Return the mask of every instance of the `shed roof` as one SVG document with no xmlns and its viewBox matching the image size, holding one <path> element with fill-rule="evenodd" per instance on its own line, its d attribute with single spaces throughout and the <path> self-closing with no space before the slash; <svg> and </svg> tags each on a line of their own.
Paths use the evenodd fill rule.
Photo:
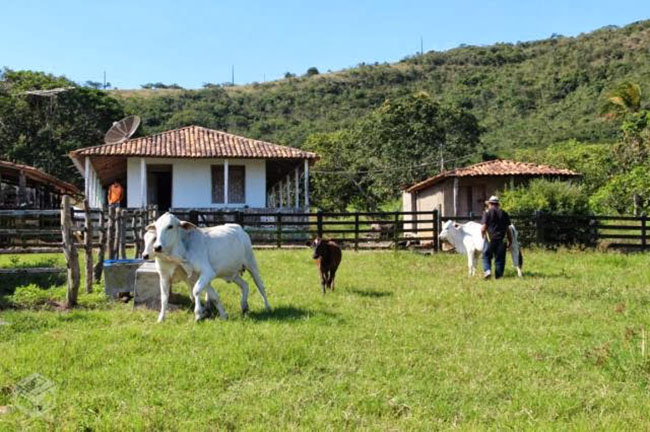
<svg viewBox="0 0 650 432">
<path fill-rule="evenodd" d="M 2 160 L 0 160 L 0 170 L 4 170 L 18 173 L 22 170 L 24 172 L 26 177 L 34 181 L 49 185 L 63 193 L 74 195 L 78 195 L 80 192 L 77 187 L 72 184 L 61 180 L 35 167 Z"/>
<path fill-rule="evenodd" d="M 127 156 L 173 158 L 240 158 L 263 159 L 319 159 L 317 154 L 290 147 L 243 137 L 221 131 L 215 130 L 193 125 L 143 137 L 131 139 L 118 144 L 106 144 L 79 149 L 70 153 L 71 157 L 79 160 L 86 156 Z"/>
<path fill-rule="evenodd" d="M 557 168 L 545 165 L 500 159 L 495 159 L 452 170 L 447 171 L 409 186 L 405 190 L 408 192 L 414 192 L 431 186 L 448 178 L 459 177 L 502 176 L 543 176 L 566 177 L 575 177 L 582 174 L 563 168 Z"/>
</svg>

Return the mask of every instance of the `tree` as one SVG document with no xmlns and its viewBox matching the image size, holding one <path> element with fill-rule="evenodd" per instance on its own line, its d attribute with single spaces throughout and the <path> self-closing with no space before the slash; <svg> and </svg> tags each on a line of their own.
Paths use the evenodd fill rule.
<svg viewBox="0 0 650 432">
<path fill-rule="evenodd" d="M 318 75 L 319 73 L 318 69 L 315 67 L 309 67 L 306 72 L 306 76 L 311 76 Z"/>
<path fill-rule="evenodd" d="M 306 147 L 320 154 L 322 158 L 316 167 L 314 192 L 316 204 L 329 210 L 343 210 L 350 204 L 362 209 L 374 210 L 383 204 L 398 197 L 401 187 L 438 172 L 440 151 L 445 159 L 454 161 L 472 154 L 476 158 L 480 158 L 480 136 L 481 130 L 475 117 L 463 109 L 437 104 L 425 92 L 393 100 L 389 100 L 365 118 L 339 133 L 311 135 L 306 142 Z M 319 170 L 327 173 L 318 174 Z"/>
<path fill-rule="evenodd" d="M 367 173 L 367 166 L 365 166 L 365 158 L 360 154 L 353 131 L 344 130 L 338 132 L 323 134 L 313 134 L 306 141 L 304 147 L 321 155 L 322 159 L 318 162 L 311 175 L 312 190 L 311 195 L 313 203 L 323 210 L 336 211 L 345 211 L 348 207 L 359 208 L 369 208 L 381 201 L 381 197 L 374 196 L 371 186 L 373 180 Z"/>
<path fill-rule="evenodd" d="M 636 194 L 641 197 L 641 205 L 637 210 L 648 212 L 650 209 L 650 177 L 647 173 L 650 168 L 646 165 L 640 165 L 627 172 L 622 173 L 614 177 L 606 184 L 590 197 L 590 205 L 595 212 L 602 214 L 609 214 L 616 213 L 626 215 L 633 214 L 635 207 L 634 198 Z"/>
<path fill-rule="evenodd" d="M 640 85 L 627 81 L 620 84 L 615 88 L 607 93 L 605 102 L 601 109 L 601 114 L 606 117 L 611 118 L 619 118 L 631 113 L 637 113 L 641 108 L 641 99 L 642 97 Z"/>
<path fill-rule="evenodd" d="M 375 194 L 393 199 L 402 187 L 439 172 L 440 159 L 451 161 L 445 168 L 450 168 L 456 165 L 459 157 L 474 155 L 476 160 L 479 156 L 481 129 L 476 118 L 470 113 L 462 109 L 438 104 L 427 93 L 418 93 L 395 100 L 388 100 L 359 124 L 358 140 L 364 155 L 368 160 L 369 170 L 373 172 Z"/>
<path fill-rule="evenodd" d="M 5 70 L 0 81 L 0 143 L 0 159 L 23 163 L 41 168 L 47 172 L 68 181 L 79 182 L 80 178 L 74 167 L 67 157 L 67 153 L 80 147 L 101 144 L 103 135 L 113 122 L 124 116 L 124 110 L 118 101 L 105 92 L 86 87 L 80 87 L 67 79 L 46 74 L 27 71 L 15 71 Z M 25 90 L 67 88 L 67 90 L 48 96 L 24 95 Z"/>
</svg>

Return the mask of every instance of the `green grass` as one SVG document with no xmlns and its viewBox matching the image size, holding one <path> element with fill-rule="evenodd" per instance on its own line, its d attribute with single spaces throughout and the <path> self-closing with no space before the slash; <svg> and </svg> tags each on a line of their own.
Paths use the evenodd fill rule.
<svg viewBox="0 0 650 432">
<path fill-rule="evenodd" d="M 23 378 L 36 372 L 56 382 L 57 403 L 47 418 L 31 418 L 16 410 L 0 416 L 0 430 L 92 430 L 321 429 L 423 430 L 456 428 L 469 429 L 648 429 L 650 361 L 642 355 L 642 337 L 650 328 L 650 257 L 642 255 L 530 251 L 526 257 L 526 278 L 518 281 L 510 268 L 504 280 L 487 282 L 466 276 L 465 258 L 455 255 L 423 256 L 407 252 L 345 252 L 336 292 L 321 296 L 316 269 L 306 251 L 257 251 L 274 313 L 265 315 L 259 295 L 251 291 L 251 314 L 241 317 L 237 287 L 216 282 L 231 318 L 194 323 L 190 310 L 172 311 L 164 324 L 156 324 L 156 311 L 132 310 L 131 305 L 98 301 L 99 294 L 80 295 L 86 306 L 67 312 L 34 308 L 2 311 L 0 333 L 0 405 L 12 405 L 12 387 Z M 63 295 L 63 288 L 53 288 L 54 297 Z"/>
</svg>

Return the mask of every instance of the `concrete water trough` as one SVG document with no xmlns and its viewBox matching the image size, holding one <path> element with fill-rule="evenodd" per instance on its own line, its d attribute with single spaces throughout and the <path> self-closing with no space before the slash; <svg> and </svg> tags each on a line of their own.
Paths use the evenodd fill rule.
<svg viewBox="0 0 650 432">
<path fill-rule="evenodd" d="M 144 260 L 138 259 L 117 259 L 113 260 L 105 260 L 103 264 L 105 277 L 105 294 L 115 299 L 124 294 L 133 294 L 134 290 L 136 271 L 144 262 Z"/>
<path fill-rule="evenodd" d="M 134 297 L 134 307 L 139 306 L 145 306 L 153 309 L 160 308 L 160 279 L 154 261 L 149 261 L 143 263 L 137 270 L 135 274 Z"/>
<path fill-rule="evenodd" d="M 143 306 L 156 310 L 160 309 L 160 279 L 154 262 L 148 261 L 142 264 L 137 270 L 135 275 L 134 294 L 134 307 Z M 174 310 L 183 306 L 187 307 L 191 305 L 187 292 L 187 289 L 184 285 L 179 294 L 172 292 L 173 287 L 170 287 L 170 293 L 168 306 L 169 310 Z"/>
</svg>

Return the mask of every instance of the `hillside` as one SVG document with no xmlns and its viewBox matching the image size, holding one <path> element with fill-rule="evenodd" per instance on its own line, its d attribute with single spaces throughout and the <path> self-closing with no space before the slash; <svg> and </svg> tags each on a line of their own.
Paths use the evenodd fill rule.
<svg viewBox="0 0 650 432">
<path fill-rule="evenodd" d="M 441 101 L 456 103 L 471 110 L 485 129 L 483 140 L 487 147 L 506 155 L 519 148 L 542 147 L 572 138 L 585 141 L 615 141 L 618 131 L 617 125 L 598 118 L 598 107 L 604 92 L 620 81 L 632 80 L 650 89 L 650 21 L 641 21 L 622 28 L 608 27 L 575 37 L 556 37 L 540 41 L 493 45 L 484 47 L 466 46 L 444 52 L 430 52 L 392 64 L 363 65 L 334 73 L 292 78 L 261 84 L 193 90 L 137 90 L 113 92 L 125 105 L 127 111 L 141 115 L 144 121 L 140 133 L 145 134 L 192 123 L 300 147 L 311 133 L 337 130 L 350 124 L 381 104 L 386 99 L 424 90 Z"/>
</svg>

